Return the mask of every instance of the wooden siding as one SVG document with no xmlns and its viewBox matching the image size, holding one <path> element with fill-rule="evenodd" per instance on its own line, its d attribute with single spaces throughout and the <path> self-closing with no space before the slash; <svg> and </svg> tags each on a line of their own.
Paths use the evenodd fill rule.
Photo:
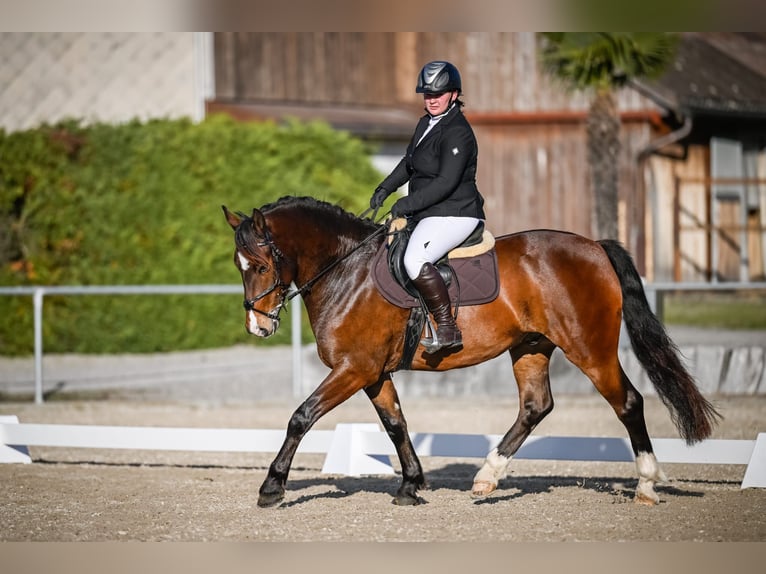
<svg viewBox="0 0 766 574">
<path fill-rule="evenodd" d="M 719 199 L 714 202 L 719 226 L 711 236 L 711 209 L 710 148 L 702 145 L 690 146 L 686 159 L 681 161 L 658 157 L 652 158 L 651 167 L 653 178 L 649 200 L 654 205 L 655 217 L 647 227 L 651 229 L 652 239 L 646 243 L 655 250 L 646 259 L 655 265 L 651 272 L 656 281 L 706 282 L 711 280 L 714 270 L 719 281 L 763 280 L 766 266 L 766 178 L 759 172 L 754 187 L 758 192 L 758 203 L 752 206 L 748 214 L 746 239 L 747 277 L 741 277 L 740 268 L 743 263 L 740 256 L 741 232 L 741 207 L 738 203 Z M 759 160 L 766 164 L 766 152 Z"/>
<path fill-rule="evenodd" d="M 479 165 L 477 181 L 486 201 L 488 224 L 496 233 L 506 233 L 533 228 L 552 228 L 574 232 L 595 238 L 591 217 L 593 202 L 587 171 L 585 131 L 579 123 L 500 126 L 475 126 L 479 148 Z M 647 215 L 643 192 L 638 183 L 636 156 L 647 144 L 651 135 L 649 127 L 643 124 L 626 124 L 621 131 L 622 147 L 619 174 L 621 215 L 620 238 L 633 252 L 643 254 L 645 237 L 643 223 Z"/>
<path fill-rule="evenodd" d="M 445 59 L 454 63 L 461 71 L 465 100 L 475 112 L 525 112 L 547 110 L 587 110 L 587 96 L 567 92 L 538 70 L 536 34 L 532 33 L 506 32 L 436 32 L 342 33 L 318 32 L 256 33 L 231 32 L 214 34 L 216 97 L 229 100 L 291 102 L 362 106 L 421 106 L 421 98 L 415 91 L 417 75 L 422 65 L 429 60 Z M 621 110 L 656 109 L 655 105 L 631 90 L 622 90 L 618 97 Z"/>
<path fill-rule="evenodd" d="M 223 99 L 268 102 L 293 102 L 344 105 L 396 105 L 396 39 L 392 33 L 371 34 L 365 33 L 314 33 L 220 33 L 215 35 L 216 73 L 216 96 Z"/>
<path fill-rule="evenodd" d="M 402 150 L 422 110 L 422 97 L 414 92 L 420 66 L 429 60 L 444 59 L 452 62 L 462 71 L 465 111 L 476 131 L 479 146 L 478 184 L 487 204 L 488 225 L 497 235 L 532 228 L 555 228 L 592 236 L 592 203 L 586 157 L 584 124 L 588 108 L 588 97 L 565 91 L 539 70 L 535 33 L 490 32 L 297 33 L 219 33 L 215 34 L 216 105 L 222 110 L 233 104 L 256 119 L 291 105 L 300 107 L 300 117 L 318 117 L 340 126 L 339 111 L 355 110 L 372 118 L 382 110 L 398 110 L 399 144 Z M 620 236 L 631 251 L 638 254 L 639 267 L 643 270 L 645 203 L 637 172 L 637 154 L 650 140 L 653 125 L 659 123 L 658 107 L 631 89 L 617 93 L 619 109 L 626 119 L 622 131 L 623 149 L 620 161 Z M 359 136 L 372 137 L 376 135 L 360 122 Z"/>
<path fill-rule="evenodd" d="M 480 189 L 485 197 L 489 228 L 499 234 L 535 228 L 555 228 L 590 235 L 590 195 L 582 171 L 585 161 L 584 131 L 578 126 L 555 126 L 476 127 L 479 144 L 479 167 L 477 178 Z"/>
</svg>

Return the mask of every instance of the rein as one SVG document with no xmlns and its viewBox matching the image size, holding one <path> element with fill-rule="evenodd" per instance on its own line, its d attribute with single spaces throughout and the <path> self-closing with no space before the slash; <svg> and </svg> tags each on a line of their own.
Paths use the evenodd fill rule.
<svg viewBox="0 0 766 574">
<path fill-rule="evenodd" d="M 278 322 L 281 312 L 289 301 L 300 294 L 310 291 L 311 287 L 332 269 L 350 256 L 377 236 L 386 231 L 385 226 L 381 226 L 374 232 L 365 238 L 352 249 L 320 270 L 314 277 L 310 279 L 302 286 L 288 292 L 288 286 L 282 281 L 281 276 L 280 259 L 285 257 L 274 243 L 268 229 L 262 242 L 257 243 L 258 248 L 268 246 L 273 252 L 276 275 L 273 284 L 251 299 L 244 299 L 244 306 L 245 310 L 256 312 Z M 280 300 L 277 306 L 268 313 L 254 308 L 254 304 L 276 290 L 280 288 Z"/>
<path fill-rule="evenodd" d="M 363 246 L 371 241 L 371 240 L 385 231 L 385 226 L 380 226 L 377 230 L 363 240 L 352 249 L 341 257 L 332 262 L 317 273 L 313 278 L 309 280 L 302 286 L 288 293 L 286 297 L 287 301 L 304 292 L 310 290 L 313 285 L 334 267 L 346 259 Z"/>
</svg>

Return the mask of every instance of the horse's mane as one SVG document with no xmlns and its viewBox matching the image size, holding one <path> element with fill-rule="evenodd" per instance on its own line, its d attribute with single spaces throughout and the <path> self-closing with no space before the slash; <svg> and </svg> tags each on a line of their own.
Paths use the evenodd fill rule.
<svg viewBox="0 0 766 574">
<path fill-rule="evenodd" d="M 337 205 L 311 197 L 284 196 L 274 202 L 268 203 L 261 208 L 261 212 L 265 215 L 282 211 L 294 211 L 308 214 L 332 230 L 333 234 L 344 237 L 349 241 L 356 242 L 374 233 L 381 225 L 375 223 L 369 219 L 363 219 L 345 210 Z M 256 234 L 252 217 L 240 212 L 236 212 L 242 220 L 235 230 L 235 241 L 238 248 L 251 255 L 257 255 L 252 247 L 267 239 Z"/>
<path fill-rule="evenodd" d="M 264 214 L 283 209 L 297 209 L 303 211 L 316 212 L 319 218 L 324 221 L 333 220 L 333 226 L 338 230 L 344 229 L 357 230 L 364 234 L 370 234 L 380 226 L 368 219 L 361 218 L 347 211 L 338 205 L 307 196 L 283 196 L 276 201 L 263 206 L 261 210 Z"/>
</svg>

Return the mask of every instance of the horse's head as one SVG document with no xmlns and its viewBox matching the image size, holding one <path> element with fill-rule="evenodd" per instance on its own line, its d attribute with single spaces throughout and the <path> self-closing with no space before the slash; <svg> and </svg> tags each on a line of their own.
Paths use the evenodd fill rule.
<svg viewBox="0 0 766 574">
<path fill-rule="evenodd" d="M 241 273 L 244 289 L 244 307 L 246 311 L 246 328 L 249 333 L 262 337 L 268 337 L 274 334 L 279 326 L 280 320 L 279 315 L 285 304 L 287 291 L 290 279 L 283 276 L 286 271 L 284 263 L 284 256 L 274 243 L 262 212 L 255 208 L 250 218 L 242 213 L 230 213 L 226 207 L 222 206 L 227 221 L 235 233 L 235 242 L 234 263 Z"/>
</svg>

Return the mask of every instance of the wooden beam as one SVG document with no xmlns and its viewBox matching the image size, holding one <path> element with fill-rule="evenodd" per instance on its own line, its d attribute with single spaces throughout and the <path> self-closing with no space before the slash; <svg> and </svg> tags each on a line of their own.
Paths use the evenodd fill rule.
<svg viewBox="0 0 766 574">
<path fill-rule="evenodd" d="M 466 117 L 473 125 L 503 125 L 536 124 L 584 123 L 587 119 L 588 111 L 561 110 L 559 111 L 537 112 L 466 112 Z M 639 122 L 648 122 L 654 125 L 658 126 L 663 124 L 661 116 L 658 112 L 649 110 L 629 111 L 620 113 L 621 120 L 626 123 Z"/>
</svg>

